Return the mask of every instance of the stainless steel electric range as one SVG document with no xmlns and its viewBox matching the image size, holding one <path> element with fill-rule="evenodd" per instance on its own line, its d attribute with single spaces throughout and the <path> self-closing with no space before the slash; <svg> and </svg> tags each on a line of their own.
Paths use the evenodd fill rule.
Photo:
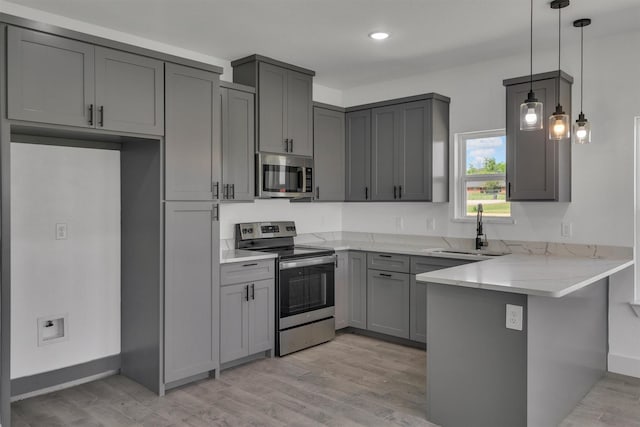
<svg viewBox="0 0 640 427">
<path fill-rule="evenodd" d="M 241 249 L 277 253 L 276 296 L 276 314 L 275 325 L 276 355 L 281 356 L 333 339 L 335 335 L 334 307 L 336 254 L 332 249 L 295 245 L 296 227 L 293 221 L 283 222 L 261 222 L 236 224 L 235 236 L 236 248 Z"/>
</svg>

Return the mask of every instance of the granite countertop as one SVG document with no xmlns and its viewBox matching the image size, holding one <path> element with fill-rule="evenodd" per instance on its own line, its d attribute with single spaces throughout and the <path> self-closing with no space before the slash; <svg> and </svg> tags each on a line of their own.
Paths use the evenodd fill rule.
<svg viewBox="0 0 640 427">
<path fill-rule="evenodd" d="M 494 258 L 498 254 L 491 251 L 479 251 L 473 254 L 449 252 L 442 252 L 446 248 L 434 247 L 425 247 L 425 245 L 418 245 L 383 242 L 357 241 L 345 240 L 335 240 L 333 241 L 309 242 L 304 244 L 310 246 L 331 248 L 337 251 L 348 250 L 390 253 L 417 256 L 425 256 L 469 260 L 486 260 Z"/>
<path fill-rule="evenodd" d="M 604 258 L 574 257 L 547 255 L 535 255 L 511 254 L 476 263 L 472 263 L 456 267 L 420 274 L 415 277 L 417 281 L 508 292 L 513 293 L 560 298 L 635 264 L 632 259 L 620 258 L 616 259 Z"/>
<path fill-rule="evenodd" d="M 597 251 L 590 255 L 585 252 L 573 255 L 568 252 L 564 255 L 541 252 L 504 254 L 500 256 L 494 252 L 481 250 L 474 254 L 442 252 L 453 248 L 426 247 L 421 245 L 382 242 L 342 240 L 305 242 L 305 244 L 320 247 L 328 247 L 338 250 L 353 250 L 402 254 L 416 256 L 425 256 L 482 261 L 416 275 L 417 281 L 443 284 L 549 297 L 562 297 L 635 264 L 632 257 L 613 254 L 606 256 L 595 255 Z"/>
<path fill-rule="evenodd" d="M 230 250 L 221 250 L 220 263 L 222 264 L 238 262 L 252 261 L 270 259 L 274 259 L 278 256 L 273 253 L 262 252 L 258 251 L 237 249 Z"/>
</svg>

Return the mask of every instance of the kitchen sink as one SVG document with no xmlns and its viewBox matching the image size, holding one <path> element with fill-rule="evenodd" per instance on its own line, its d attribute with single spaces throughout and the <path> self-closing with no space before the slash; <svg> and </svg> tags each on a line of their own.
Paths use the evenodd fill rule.
<svg viewBox="0 0 640 427">
<path fill-rule="evenodd" d="M 496 257 L 506 255 L 509 253 L 501 252 L 497 252 L 478 250 L 458 250 L 450 249 L 452 250 L 446 249 L 438 249 L 431 251 L 432 253 L 455 254 L 480 256 Z"/>
</svg>

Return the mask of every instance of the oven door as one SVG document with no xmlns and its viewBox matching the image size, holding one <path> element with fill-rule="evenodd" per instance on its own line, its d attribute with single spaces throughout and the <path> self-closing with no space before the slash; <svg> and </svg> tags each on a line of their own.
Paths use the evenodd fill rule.
<svg viewBox="0 0 640 427">
<path fill-rule="evenodd" d="M 334 316 L 335 272 L 335 255 L 321 257 L 287 261 L 280 262 L 279 277 L 279 330 L 281 330 Z"/>
</svg>

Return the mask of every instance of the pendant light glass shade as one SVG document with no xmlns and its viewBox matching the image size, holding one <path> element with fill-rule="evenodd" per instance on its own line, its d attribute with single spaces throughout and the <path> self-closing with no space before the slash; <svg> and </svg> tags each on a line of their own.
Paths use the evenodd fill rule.
<svg viewBox="0 0 640 427">
<path fill-rule="evenodd" d="M 588 122 L 583 113 L 580 113 L 578 119 L 574 124 L 573 130 L 574 140 L 575 144 L 586 144 L 591 142 L 591 126 L 590 122 Z"/>
<path fill-rule="evenodd" d="M 583 98 L 584 65 L 583 32 L 584 27 L 590 25 L 592 19 L 585 18 L 574 21 L 573 26 L 581 29 L 581 85 L 580 89 L 581 93 L 580 106 L 581 110 L 577 120 L 574 124 L 573 128 L 574 142 L 577 144 L 584 144 L 591 143 L 591 125 L 587 120 L 582 110 Z"/>
<path fill-rule="evenodd" d="M 556 95 L 557 103 L 555 112 L 549 117 L 548 122 L 549 139 L 553 141 L 557 141 L 571 137 L 571 125 L 569 116 L 563 111 L 563 108 L 560 103 L 560 89 L 561 69 L 560 65 L 561 53 L 561 9 L 570 5 L 570 0 L 553 0 L 550 5 L 552 9 L 558 9 L 558 71 Z"/>
<path fill-rule="evenodd" d="M 561 140 L 570 137 L 571 131 L 571 127 L 570 120 L 569 116 L 562 111 L 562 107 L 558 105 L 555 112 L 548 118 L 549 138 L 551 140 Z"/>
<path fill-rule="evenodd" d="M 543 104 L 536 99 L 533 92 L 529 92 L 529 96 L 527 100 L 520 105 L 520 130 L 527 131 L 543 129 L 544 120 L 543 119 Z"/>
<path fill-rule="evenodd" d="M 532 67 L 533 47 L 533 0 L 531 0 L 530 3 L 530 80 L 530 90 L 527 98 L 520 106 L 520 131 L 530 131 L 543 129 L 544 120 L 543 105 L 535 96 L 532 86 L 532 77 L 533 71 Z"/>
</svg>

